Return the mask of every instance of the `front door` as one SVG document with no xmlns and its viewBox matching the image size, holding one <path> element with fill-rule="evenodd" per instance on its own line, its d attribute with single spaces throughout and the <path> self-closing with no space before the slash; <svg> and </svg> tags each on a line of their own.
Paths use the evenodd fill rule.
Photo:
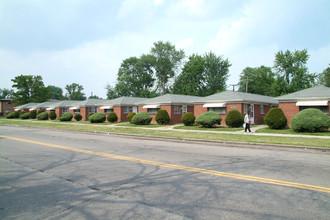
<svg viewBox="0 0 330 220">
<path fill-rule="evenodd" d="M 251 124 L 254 124 L 254 104 L 251 104 L 250 107 L 250 118 Z"/>
</svg>

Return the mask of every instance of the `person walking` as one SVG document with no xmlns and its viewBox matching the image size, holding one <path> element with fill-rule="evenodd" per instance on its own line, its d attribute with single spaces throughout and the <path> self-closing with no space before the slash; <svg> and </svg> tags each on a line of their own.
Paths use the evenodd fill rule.
<svg viewBox="0 0 330 220">
<path fill-rule="evenodd" d="M 250 112 L 248 111 L 244 118 L 245 126 L 245 131 L 246 133 L 248 129 L 251 134 L 250 125 Z"/>
</svg>

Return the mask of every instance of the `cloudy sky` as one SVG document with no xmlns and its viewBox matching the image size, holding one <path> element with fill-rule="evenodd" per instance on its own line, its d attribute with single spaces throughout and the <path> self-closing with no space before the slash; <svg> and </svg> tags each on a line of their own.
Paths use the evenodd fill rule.
<svg viewBox="0 0 330 220">
<path fill-rule="evenodd" d="M 60 87 L 65 91 L 64 86 L 75 82 L 84 86 L 84 91 L 88 98 L 91 94 L 106 98 L 105 84 L 115 85 L 118 68 L 124 59 L 149 53 L 155 41 L 168 41 L 185 51 L 187 57 L 193 53 L 202 54 L 211 51 L 228 59 L 232 64 L 228 84 L 238 83 L 240 73 L 246 67 L 273 66 L 275 53 L 281 50 L 296 50 L 307 49 L 310 56 L 308 63 L 309 72 L 322 72 L 330 62 L 330 0 L 162 0 L 5 0 L 0 0 L 0 88 L 11 88 L 12 84 L 11 79 L 21 74 L 41 75 L 46 86 L 53 85 Z"/>
</svg>

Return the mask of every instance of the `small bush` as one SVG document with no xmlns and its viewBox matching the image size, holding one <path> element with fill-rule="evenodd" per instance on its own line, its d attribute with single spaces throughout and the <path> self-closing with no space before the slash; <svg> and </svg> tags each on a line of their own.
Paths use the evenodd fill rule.
<svg viewBox="0 0 330 220">
<path fill-rule="evenodd" d="M 130 112 L 127 116 L 127 120 L 131 123 L 132 123 L 132 118 L 137 114 L 134 112 Z"/>
<path fill-rule="evenodd" d="M 138 125 L 146 125 L 150 124 L 150 123 L 152 120 L 152 118 L 148 113 L 144 112 L 139 112 L 139 113 L 135 115 L 132 119 L 132 123 Z"/>
<path fill-rule="evenodd" d="M 268 126 L 272 129 L 283 129 L 286 127 L 287 123 L 287 119 L 283 112 L 281 108 L 271 108 L 268 112 L 265 117 L 265 121 Z"/>
<path fill-rule="evenodd" d="M 36 117 L 36 110 L 32 110 L 31 112 L 30 110 L 29 117 L 31 119 L 35 119 Z"/>
<path fill-rule="evenodd" d="M 87 117 L 89 120 L 89 117 L 93 115 L 95 113 L 89 113 Z"/>
<path fill-rule="evenodd" d="M 83 117 L 79 114 L 76 114 L 74 117 L 74 118 L 76 121 L 80 121 L 82 118 Z"/>
<path fill-rule="evenodd" d="M 42 109 L 38 110 L 37 114 L 39 115 L 40 114 L 44 112 L 44 111 L 45 110 Z"/>
<path fill-rule="evenodd" d="M 186 126 L 193 126 L 195 122 L 196 117 L 194 116 L 192 112 L 186 112 L 181 118 L 182 123 Z"/>
<path fill-rule="evenodd" d="M 265 124 L 265 117 L 263 115 L 260 120 L 260 124 Z"/>
<path fill-rule="evenodd" d="M 37 118 L 39 120 L 48 120 L 48 113 L 47 112 L 43 112 L 39 114 L 38 113 Z"/>
<path fill-rule="evenodd" d="M 97 113 L 96 113 L 92 115 L 89 117 L 89 121 L 92 123 L 102 123 L 106 120 L 106 116 L 105 113 L 99 112 Z"/>
<path fill-rule="evenodd" d="M 313 108 L 309 108 L 301 111 L 294 116 L 291 121 L 291 126 L 294 131 L 299 132 L 310 132 L 327 131 L 330 126 L 330 120 L 329 116 L 328 116 L 321 111 L 317 109 Z"/>
<path fill-rule="evenodd" d="M 155 119 L 157 123 L 162 125 L 165 124 L 169 124 L 170 120 L 170 119 L 169 115 L 167 111 L 163 109 L 159 109 L 157 112 Z"/>
<path fill-rule="evenodd" d="M 107 120 L 112 123 L 115 122 L 117 122 L 118 118 L 117 114 L 114 112 L 110 112 L 107 117 Z"/>
<path fill-rule="evenodd" d="M 225 119 L 226 125 L 230 127 L 237 127 L 237 128 L 242 126 L 244 123 L 244 118 L 243 114 L 241 114 L 238 110 L 234 109 L 232 110 L 230 110 L 227 114 L 226 118 Z"/>
<path fill-rule="evenodd" d="M 22 111 L 21 111 L 19 112 L 20 116 L 28 112 Z"/>
<path fill-rule="evenodd" d="M 11 112 L 7 114 L 6 117 L 7 119 L 11 119 L 15 118 L 15 112 Z"/>
<path fill-rule="evenodd" d="M 21 114 L 20 117 L 21 119 L 26 120 L 24 119 L 29 119 L 29 113 L 23 113 L 25 114 Z"/>
<path fill-rule="evenodd" d="M 65 113 L 63 114 L 59 117 L 60 122 L 61 121 L 71 121 L 73 117 L 72 113 Z"/>
<path fill-rule="evenodd" d="M 195 121 L 198 125 L 202 125 L 201 126 L 206 128 L 210 128 L 218 124 L 220 125 L 221 123 L 222 118 L 221 117 L 218 113 L 211 111 L 207 112 L 206 112 L 198 116 Z"/>
<path fill-rule="evenodd" d="M 55 120 L 57 116 L 55 112 L 56 111 L 51 111 L 50 110 L 49 117 L 51 120 Z"/>
</svg>

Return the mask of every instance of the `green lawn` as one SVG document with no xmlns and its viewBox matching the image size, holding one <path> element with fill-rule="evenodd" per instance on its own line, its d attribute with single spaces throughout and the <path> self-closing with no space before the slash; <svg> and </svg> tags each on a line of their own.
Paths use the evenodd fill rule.
<svg viewBox="0 0 330 220">
<path fill-rule="evenodd" d="M 302 135 L 307 135 L 324 136 L 330 136 L 330 131 L 326 132 L 312 132 L 314 133 L 308 132 L 296 132 L 291 129 L 292 128 L 286 129 L 279 129 L 281 130 L 267 128 L 257 129 L 256 133 L 266 133 L 281 134 L 285 134 Z"/>
<path fill-rule="evenodd" d="M 330 139 L 308 138 L 276 137 L 272 137 L 251 135 L 239 134 L 210 133 L 205 132 L 201 133 L 195 132 L 174 130 L 170 129 L 170 130 L 144 129 L 139 129 L 139 127 L 105 126 L 98 126 L 94 124 L 72 123 L 58 123 L 46 121 L 17 120 L 10 119 L 0 119 L 0 125 L 17 125 L 39 127 L 44 127 L 56 129 L 63 129 L 81 131 L 104 132 L 114 133 L 131 134 L 153 136 L 169 137 L 183 139 L 197 139 L 206 140 L 229 141 L 239 142 L 258 143 L 272 144 L 289 145 L 294 145 L 312 147 L 325 147 L 330 148 Z"/>
<path fill-rule="evenodd" d="M 154 124 L 144 125 L 140 125 L 132 124 L 128 122 L 123 122 L 121 123 L 117 123 L 116 126 L 134 127 L 136 128 L 140 127 L 147 128 L 152 128 L 167 127 L 171 125 L 164 125 Z"/>
<path fill-rule="evenodd" d="M 224 127 L 222 126 L 211 128 L 204 128 L 200 126 L 194 125 L 196 126 L 185 126 L 181 125 L 183 126 L 175 126 L 174 129 L 178 129 L 191 130 L 195 130 L 212 131 L 232 131 L 232 132 L 244 130 L 244 128 L 243 127 L 239 128 Z"/>
</svg>

